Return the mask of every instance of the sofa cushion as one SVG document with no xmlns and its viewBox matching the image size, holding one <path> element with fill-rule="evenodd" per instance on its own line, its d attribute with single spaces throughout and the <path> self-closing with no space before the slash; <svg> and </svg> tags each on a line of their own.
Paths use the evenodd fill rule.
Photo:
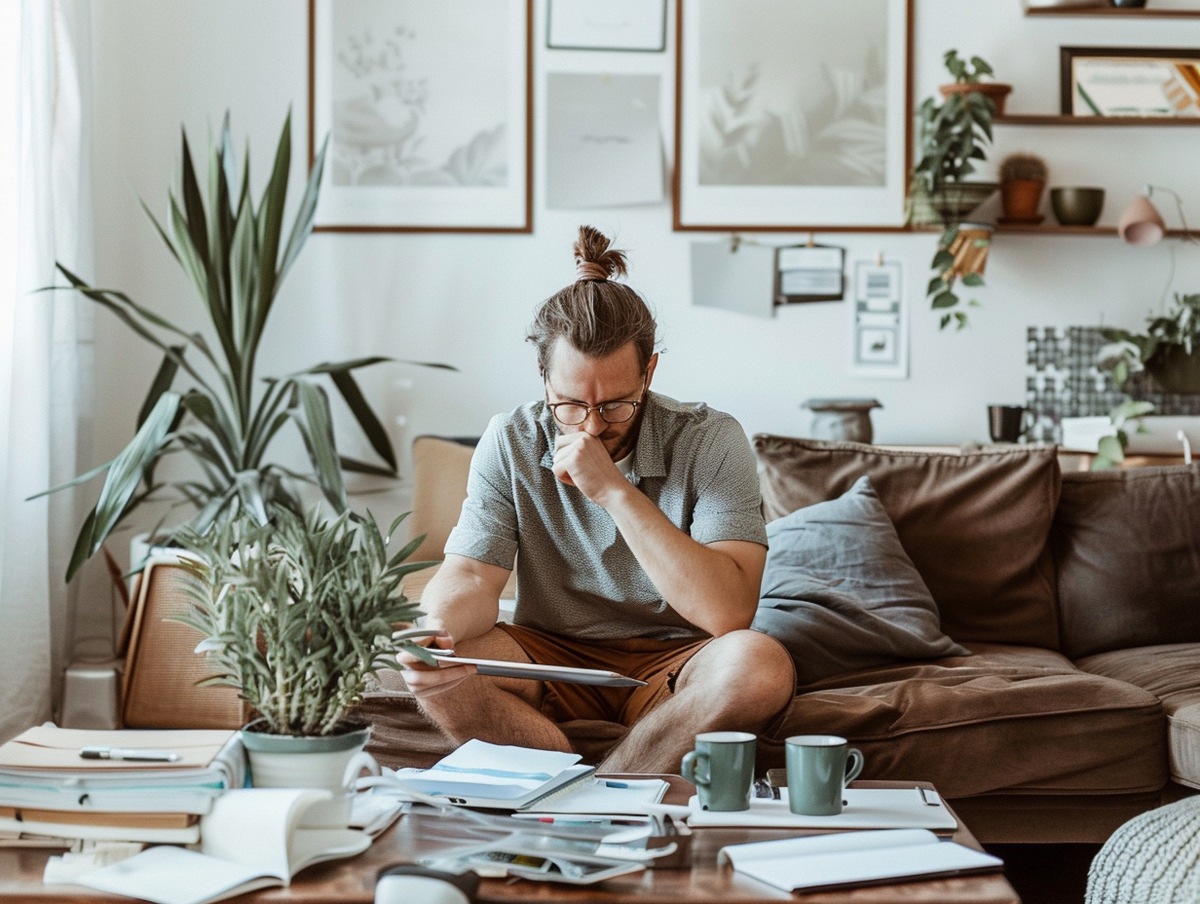
<svg viewBox="0 0 1200 904">
<path fill-rule="evenodd" d="M 1104 651 L 1159 644 L 1200 641 L 1200 469 L 1194 466 L 1175 466 L 1064 474 L 1061 498 L 1052 529 L 1051 542 L 1057 565 L 1063 651 L 1073 659 Z"/>
<path fill-rule="evenodd" d="M 1125 682 L 1146 690 L 1160 700 L 1168 719 L 1168 743 L 1171 778 L 1175 781 L 1193 788 L 1200 788 L 1200 667 L 1200 643 L 1181 643 L 1119 650 L 1094 655 L 1078 660 L 1076 664 L 1085 671 Z"/>
<path fill-rule="evenodd" d="M 957 641 L 986 641 L 1058 648 L 1058 627 L 1052 563 L 1047 543 L 1061 478 L 1053 446 L 1036 446 L 966 453 L 894 450 L 863 444 L 797 439 L 761 434 L 754 437 L 765 517 L 771 521 L 799 508 L 840 496 L 863 474 L 869 475 L 905 549 L 937 602 L 943 630 Z"/>
<path fill-rule="evenodd" d="M 952 798 L 994 793 L 1109 795 L 1160 790 L 1167 780 L 1164 714 L 1157 698 L 1138 687 L 1077 669 L 1059 653 L 1037 648 L 971 643 L 972 656 L 881 667 L 823 681 L 802 689 L 784 714 L 760 734 L 759 767 L 784 766 L 784 739 L 795 734 L 827 733 L 845 736 L 865 755 L 864 779 L 931 780 L 942 794 Z"/>
<path fill-rule="evenodd" d="M 378 688 L 365 694 L 362 702 L 354 708 L 353 716 L 372 726 L 366 750 L 383 766 L 390 768 L 412 767 L 427 768 L 456 749 L 457 745 L 441 732 L 420 710 L 410 692 Z M 608 752 L 628 731 L 627 727 L 619 723 L 596 720 L 574 720 L 559 725 L 576 752 L 580 753 L 585 763 L 598 764 Z"/>
<path fill-rule="evenodd" d="M 831 733 L 848 737 L 865 755 L 864 779 L 931 780 L 943 795 L 954 798 L 993 793 L 1104 796 L 1160 790 L 1166 781 L 1166 734 L 1161 704 L 1153 695 L 1130 684 L 1078 670 L 1060 654 L 1036 648 L 971 643 L 972 656 L 880 667 L 826 680 L 804 688 L 782 715 L 759 734 L 757 772 L 784 766 L 784 740 L 794 734 Z M 424 716 L 409 693 L 379 688 L 367 695 L 355 714 L 373 725 L 368 750 L 385 766 L 428 766 L 455 748 Z M 615 722 L 577 721 L 560 726 L 586 763 L 597 764 L 627 730 Z"/>
<path fill-rule="evenodd" d="M 762 597 L 752 627 L 779 639 L 793 656 L 798 685 L 899 659 L 929 659 L 952 655 L 967 655 L 967 651 L 941 632 L 936 604 L 904 549 L 868 477 L 864 476 L 839 498 L 800 509 L 767 525 L 769 547 L 761 589 Z"/>
</svg>

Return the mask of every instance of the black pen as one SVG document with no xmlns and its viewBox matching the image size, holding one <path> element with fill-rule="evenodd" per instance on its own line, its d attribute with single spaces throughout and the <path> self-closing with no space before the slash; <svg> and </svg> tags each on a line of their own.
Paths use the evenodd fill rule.
<svg viewBox="0 0 1200 904">
<path fill-rule="evenodd" d="M 103 746 L 86 746 L 80 750 L 80 757 L 87 759 L 96 759 L 130 761 L 167 762 L 175 762 L 180 758 L 178 753 L 164 750 L 122 748 Z"/>
</svg>

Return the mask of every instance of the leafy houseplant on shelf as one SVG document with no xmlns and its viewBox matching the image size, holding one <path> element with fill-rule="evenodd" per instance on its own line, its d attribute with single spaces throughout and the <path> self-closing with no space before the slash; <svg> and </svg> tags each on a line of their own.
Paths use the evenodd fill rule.
<svg viewBox="0 0 1200 904">
<path fill-rule="evenodd" d="M 956 94 L 981 93 L 992 102 L 994 113 L 999 115 L 1004 113 L 1005 101 L 1012 89 L 1010 85 L 989 80 L 994 74 L 992 67 L 980 57 L 972 56 L 968 61 L 959 57 L 956 50 L 952 49 L 945 54 L 943 58 L 946 69 L 954 79 L 952 83 L 940 85 L 939 90 L 943 97 L 948 99 Z"/>
<path fill-rule="evenodd" d="M 1200 294 L 1182 295 L 1174 295 L 1174 304 L 1168 307 L 1162 315 L 1147 317 L 1147 329 L 1141 333 L 1107 327 L 1101 331 L 1109 343 L 1098 352 L 1098 366 L 1111 371 L 1114 383 L 1120 387 L 1136 372 L 1145 371 L 1165 393 L 1200 393 Z"/>
<path fill-rule="evenodd" d="M 982 272 L 990 242 L 990 227 L 980 224 L 963 224 L 962 218 L 996 190 L 996 182 L 969 182 L 965 178 L 976 171 L 976 165 L 985 160 L 992 138 L 992 120 L 997 108 L 994 101 L 981 90 L 981 76 L 992 73 L 991 67 L 977 56 L 965 63 L 953 49 L 944 54 L 944 63 L 962 89 L 950 92 L 940 104 L 935 97 L 925 98 L 919 109 L 919 153 L 910 188 L 909 221 L 918 225 L 934 223 L 943 227 L 931 265 L 934 274 L 926 290 L 932 308 L 941 312 L 940 328 L 955 322 L 960 329 L 967 325 L 967 315 L 959 306 L 978 304 L 974 300 L 963 303 L 954 287 L 957 281 L 974 288 L 983 284 Z"/>
<path fill-rule="evenodd" d="M 1176 294 L 1172 305 L 1162 315 L 1147 317 L 1147 329 L 1141 333 L 1115 328 L 1104 328 L 1101 333 L 1108 342 L 1097 354 L 1097 367 L 1111 372 L 1113 383 L 1118 387 L 1124 386 L 1135 373 L 1145 372 L 1163 392 L 1186 394 L 1200 393 L 1200 294 L 1182 295 Z M 1115 434 L 1101 438 L 1093 470 L 1113 467 L 1123 461 L 1129 438 L 1124 423 L 1154 412 L 1156 406 L 1150 401 L 1127 400 L 1110 412 Z M 1139 430 L 1145 430 L 1139 421 Z"/>
<path fill-rule="evenodd" d="M 348 719 L 353 707 L 361 700 L 369 673 L 383 667 L 396 668 L 396 653 L 408 649 L 432 665 L 433 657 L 412 640 L 433 633 L 410 627 L 421 612 L 402 592 L 403 578 L 435 563 L 406 561 L 425 538 L 417 537 L 389 556 L 389 547 L 403 515 L 384 534 L 369 512 L 361 517 L 348 511 L 328 520 L 315 508 L 303 516 L 279 507 L 267 525 L 243 513 L 202 533 L 190 527 L 178 533 L 191 610 L 178 618 L 204 636 L 198 648 L 218 670 L 205 684 L 235 687 L 257 717 L 242 732 L 256 786 L 297 786 L 296 759 L 281 760 L 274 754 L 307 753 L 326 754 L 309 761 L 333 767 L 333 775 L 313 781 L 316 787 L 341 788 L 346 780 L 345 771 L 366 742 L 369 728 Z"/>
<path fill-rule="evenodd" d="M 192 282 L 208 326 L 207 334 L 170 320 L 119 291 L 92 286 L 61 263 L 57 267 L 73 288 L 109 311 L 163 354 L 162 361 L 139 413 L 136 434 L 114 460 L 48 492 L 83 483 L 108 471 L 96 503 L 80 529 L 67 572 L 69 581 L 122 521 L 145 501 L 165 501 L 194 509 L 187 523 L 198 530 L 243 512 L 264 524 L 278 508 L 301 514 L 300 483 L 314 483 L 336 512 L 348 510 L 344 470 L 395 477 L 397 461 L 386 431 L 353 377 L 356 370 L 392 359 L 372 357 L 316 365 L 284 377 L 266 377 L 256 369 L 269 317 L 282 282 L 312 230 L 326 153 L 324 145 L 316 156 L 289 233 L 283 231 L 292 148 L 289 113 L 279 139 L 269 180 L 257 202 L 251 197 L 249 151 L 239 167 L 232 150 L 228 116 L 208 156 L 207 201 L 184 132 L 182 138 L 182 180 L 178 193 L 169 192 L 169 230 L 142 204 L 165 244 Z M 382 463 L 363 463 L 338 454 L 330 402 L 321 380 L 330 380 Z M 273 439 L 289 424 L 301 434 L 312 472 L 301 474 L 267 458 Z M 160 479 L 157 466 L 176 452 L 191 460 L 197 472 L 170 482 Z"/>
</svg>

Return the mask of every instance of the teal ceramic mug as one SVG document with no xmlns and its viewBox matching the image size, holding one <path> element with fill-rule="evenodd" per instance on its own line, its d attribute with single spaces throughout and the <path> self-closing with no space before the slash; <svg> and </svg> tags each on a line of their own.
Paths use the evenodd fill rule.
<svg viewBox="0 0 1200 904">
<path fill-rule="evenodd" d="M 789 810 L 796 814 L 814 816 L 832 816 L 843 812 L 843 789 L 861 773 L 864 763 L 863 755 L 858 749 L 849 747 L 846 738 L 830 735 L 804 735 L 787 738 L 785 743 Z"/>
<path fill-rule="evenodd" d="M 735 731 L 718 731 L 697 734 L 694 749 L 684 755 L 680 774 L 697 787 L 697 794 L 701 808 L 710 811 L 748 811 L 754 770 L 757 737 L 751 733 Z"/>
</svg>

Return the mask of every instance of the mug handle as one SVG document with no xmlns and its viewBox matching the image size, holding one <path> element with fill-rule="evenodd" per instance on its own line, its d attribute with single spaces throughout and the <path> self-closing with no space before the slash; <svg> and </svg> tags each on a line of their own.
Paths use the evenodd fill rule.
<svg viewBox="0 0 1200 904">
<path fill-rule="evenodd" d="M 865 760 L 861 751 L 856 748 L 849 748 L 847 752 L 847 761 L 843 786 L 850 784 L 853 780 L 859 776 L 863 768 Z"/>
<path fill-rule="evenodd" d="M 348 761 L 343 777 L 342 786 L 350 790 L 355 790 L 355 785 L 361 773 L 365 771 L 374 776 L 381 775 L 381 770 L 379 765 L 372 755 L 364 751 L 359 751 Z"/>
<path fill-rule="evenodd" d="M 709 758 L 707 754 L 693 749 L 684 755 L 681 766 L 681 773 L 683 777 L 698 787 L 708 787 L 711 782 L 711 769 L 708 764 Z M 696 774 L 696 768 L 697 762 L 702 760 L 705 765 L 705 775 L 701 776 Z"/>
</svg>

